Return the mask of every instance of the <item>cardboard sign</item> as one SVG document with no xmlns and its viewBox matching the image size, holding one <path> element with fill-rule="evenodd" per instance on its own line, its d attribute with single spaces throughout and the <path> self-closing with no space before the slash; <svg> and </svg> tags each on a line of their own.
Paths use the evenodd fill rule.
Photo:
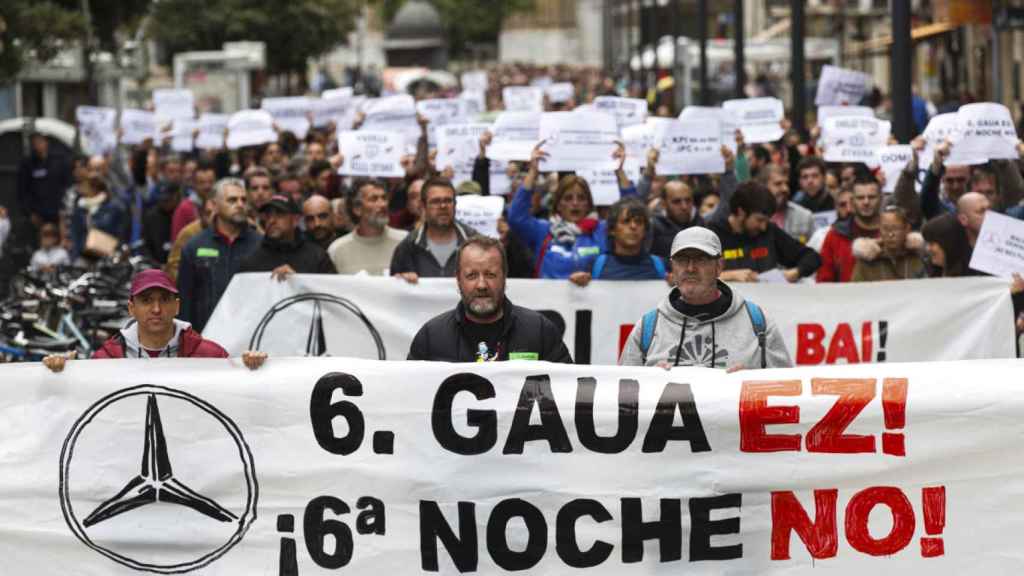
<svg viewBox="0 0 1024 576">
<path fill-rule="evenodd" d="M 277 134 L 273 128 L 273 119 L 269 112 L 262 110 L 244 110 L 232 114 L 228 123 L 228 134 L 226 142 L 228 148 L 234 150 L 242 147 L 266 144 L 277 141 Z"/>
<path fill-rule="evenodd" d="M 820 76 L 815 101 L 816 106 L 833 105 L 855 105 L 859 104 L 868 90 L 871 80 L 867 74 L 858 71 L 840 68 L 830 65 L 824 65 Z"/>
<path fill-rule="evenodd" d="M 593 102 L 593 110 L 612 114 L 616 119 L 618 126 L 622 128 L 644 123 L 648 115 L 648 106 L 645 100 L 637 98 L 625 98 L 609 96 L 597 96 Z"/>
<path fill-rule="evenodd" d="M 783 136 L 784 132 L 780 124 L 784 117 L 784 109 L 782 101 L 776 98 L 764 97 L 728 100 L 722 103 L 723 109 L 733 114 L 747 144 L 770 142 L 777 141 Z"/>
<path fill-rule="evenodd" d="M 549 155 L 540 162 L 540 170 L 549 171 L 576 170 L 582 168 L 612 168 L 618 164 L 612 158 L 619 136 L 617 125 L 613 116 L 597 112 L 573 112 L 547 112 L 541 116 L 539 134 L 544 149 Z"/>
<path fill-rule="evenodd" d="M 355 176 L 386 177 L 400 178 L 405 176 L 405 170 L 402 166 L 401 160 L 405 150 L 402 134 L 394 132 L 378 132 L 361 130 L 359 131 L 343 131 L 338 134 L 339 149 L 343 156 L 343 162 L 339 170 L 339 174 Z"/>
</svg>

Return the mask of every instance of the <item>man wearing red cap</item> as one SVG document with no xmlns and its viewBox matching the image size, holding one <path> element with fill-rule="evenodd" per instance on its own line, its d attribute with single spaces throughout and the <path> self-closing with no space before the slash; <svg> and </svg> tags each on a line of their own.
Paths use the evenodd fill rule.
<svg viewBox="0 0 1024 576">
<path fill-rule="evenodd" d="M 137 273 L 132 280 L 128 311 L 134 320 L 110 338 L 92 355 L 93 359 L 178 357 L 183 358 L 228 358 L 228 353 L 220 345 L 210 340 L 205 339 L 186 322 L 174 319 L 181 307 L 176 286 L 163 271 L 153 269 Z M 262 365 L 266 358 L 266 353 L 248 351 L 243 354 L 243 363 L 252 370 Z M 49 355 L 42 362 L 54 372 L 63 371 L 67 357 L 60 355 Z"/>
</svg>

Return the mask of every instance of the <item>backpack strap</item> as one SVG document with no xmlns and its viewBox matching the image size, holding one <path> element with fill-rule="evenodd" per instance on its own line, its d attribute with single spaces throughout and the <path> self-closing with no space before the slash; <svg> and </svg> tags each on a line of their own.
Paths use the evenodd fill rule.
<svg viewBox="0 0 1024 576">
<path fill-rule="evenodd" d="M 666 270 L 665 265 L 662 259 L 658 255 L 651 254 L 650 257 L 656 272 L 660 278 L 665 278 L 666 274 Z"/>
<path fill-rule="evenodd" d="M 599 279 L 602 274 L 607 261 L 607 253 L 602 253 L 597 256 L 592 267 L 591 275 L 592 279 Z"/>
<path fill-rule="evenodd" d="M 658 317 L 658 309 L 653 309 L 644 314 L 641 321 L 641 341 L 642 363 L 646 364 L 647 355 L 651 345 Z"/>
<path fill-rule="evenodd" d="M 761 362 L 761 368 L 767 368 L 766 353 L 766 321 L 762 310 L 758 305 L 749 300 L 745 300 L 745 306 L 751 321 L 754 332 L 758 340 L 760 350 Z"/>
</svg>

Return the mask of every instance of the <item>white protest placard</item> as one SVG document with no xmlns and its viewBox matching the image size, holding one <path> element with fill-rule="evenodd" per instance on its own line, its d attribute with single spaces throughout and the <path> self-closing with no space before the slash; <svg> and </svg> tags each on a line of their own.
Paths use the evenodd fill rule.
<svg viewBox="0 0 1024 576">
<path fill-rule="evenodd" d="M 826 64 L 822 69 L 818 84 L 815 102 L 816 106 L 833 105 L 858 105 L 867 92 L 871 79 L 867 74 L 858 71 L 841 68 Z"/>
<path fill-rule="evenodd" d="M 530 86 L 533 86 L 541 88 L 545 88 L 551 85 L 555 81 L 549 76 L 539 76 L 531 79 L 530 82 Z"/>
<path fill-rule="evenodd" d="M 219 150 L 225 146 L 225 133 L 228 127 L 229 115 L 225 114 L 211 113 L 204 113 L 199 117 L 197 128 L 200 131 L 195 140 L 195 147 L 199 149 L 212 150 Z"/>
<path fill-rule="evenodd" d="M 901 173 L 907 166 L 914 154 L 913 148 L 909 145 L 887 145 L 876 150 L 876 156 L 873 163 L 869 163 L 869 166 L 879 166 L 885 178 L 885 185 L 882 192 L 890 193 L 895 191 L 895 187 Z"/>
<path fill-rule="evenodd" d="M 335 119 L 337 131 L 352 129 L 357 115 L 361 113 L 364 105 L 368 98 L 363 95 L 357 95 L 352 97 L 350 104 L 347 108 L 345 114 L 340 118 Z"/>
<path fill-rule="evenodd" d="M 1011 278 L 1014 273 L 1024 276 L 1024 221 L 991 210 L 986 212 L 977 242 L 974 248 L 969 266 L 971 269 L 1005 278 Z"/>
<path fill-rule="evenodd" d="M 960 135 L 958 125 L 957 113 L 944 113 L 932 117 L 922 135 L 927 145 L 918 158 L 922 169 L 927 169 L 933 162 L 935 148 L 948 139 L 951 144 L 950 153 L 943 165 L 968 165 L 986 163 L 986 159 L 982 157 L 971 156 L 963 153 L 959 145 Z"/>
<path fill-rule="evenodd" d="M 867 164 L 873 163 L 879 149 L 887 145 L 891 129 L 890 122 L 870 117 L 854 116 L 828 118 L 822 129 L 823 145 L 825 149 L 824 160 L 830 162 L 861 162 Z"/>
<path fill-rule="evenodd" d="M 466 113 L 471 119 L 487 111 L 486 98 L 486 93 L 482 91 L 470 90 L 465 90 L 459 94 L 458 98 L 466 103 Z"/>
<path fill-rule="evenodd" d="M 277 141 L 277 134 L 273 128 L 273 117 L 266 110 L 242 110 L 231 115 L 228 122 L 228 135 L 226 141 L 227 147 L 233 150 L 244 147 L 264 144 Z"/>
<path fill-rule="evenodd" d="M 678 117 L 680 121 L 686 122 L 693 120 L 715 119 L 719 122 L 721 129 L 721 142 L 725 144 L 735 155 L 737 148 L 735 133 L 739 126 L 734 113 L 719 107 L 691 106 L 686 106 Z"/>
<path fill-rule="evenodd" d="M 320 98 L 311 100 L 313 112 L 313 126 L 320 128 L 327 126 L 332 122 L 337 126 L 348 113 L 353 104 L 351 92 L 351 88 L 343 88 L 325 91 Z"/>
<path fill-rule="evenodd" d="M 153 101 L 155 114 L 162 119 L 167 120 L 172 120 L 180 118 L 185 118 L 190 119 L 195 117 L 194 97 L 192 91 L 188 89 L 157 89 L 153 91 Z"/>
<path fill-rule="evenodd" d="M 780 124 L 784 117 L 784 107 L 782 101 L 776 98 L 768 97 L 755 98 L 735 99 L 723 102 L 722 108 L 733 114 L 747 144 L 773 142 L 781 138 L 785 134 Z"/>
<path fill-rule="evenodd" d="M 567 103 L 574 99 L 575 95 L 575 88 L 572 83 L 564 82 L 550 84 L 544 89 L 549 101 L 554 104 L 560 104 Z"/>
<path fill-rule="evenodd" d="M 339 149 L 344 158 L 338 173 L 343 175 L 399 178 L 405 176 L 405 170 L 400 163 L 405 150 L 405 143 L 402 135 L 396 132 L 379 132 L 364 130 L 357 131 L 343 131 L 338 134 Z"/>
<path fill-rule="evenodd" d="M 461 73 L 461 84 L 464 91 L 477 91 L 486 92 L 489 86 L 488 75 L 487 71 L 481 70 L 473 70 Z"/>
<path fill-rule="evenodd" d="M 721 124 L 715 119 L 692 120 L 685 121 L 675 120 L 655 126 L 654 140 L 659 152 L 656 173 L 662 175 L 704 174 L 725 172 L 725 163 L 721 151 Z"/>
<path fill-rule="evenodd" d="M 437 132 L 438 127 L 450 124 L 457 124 L 466 123 L 469 118 L 467 101 L 459 98 L 441 98 L 437 99 L 425 99 L 416 102 L 416 108 L 418 113 L 429 120 L 428 129 L 428 140 L 432 146 L 436 144 Z"/>
<path fill-rule="evenodd" d="M 611 96 L 597 96 L 593 102 L 593 110 L 612 114 L 616 119 L 617 123 L 620 128 L 644 123 L 648 116 L 648 108 L 647 103 L 644 99 L 636 98 L 626 98 Z"/>
<path fill-rule="evenodd" d="M 437 155 L 435 159 L 435 165 L 440 172 L 451 165 L 455 174 L 453 181 L 457 183 L 471 178 L 475 160 L 479 156 L 480 144 L 480 136 L 490 128 L 489 124 L 478 123 L 470 124 L 450 124 L 437 127 Z"/>
<path fill-rule="evenodd" d="M 300 140 L 304 139 L 310 127 L 310 116 L 313 110 L 312 100 L 303 96 L 285 97 L 263 98 L 260 108 L 270 113 L 280 131 L 290 131 Z"/>
<path fill-rule="evenodd" d="M 139 144 L 148 139 L 159 139 L 159 134 L 157 120 L 153 112 L 137 109 L 123 109 L 120 118 L 120 127 L 122 131 L 121 143 L 132 145 Z"/>
<path fill-rule="evenodd" d="M 542 87 L 532 86 L 507 86 L 502 91 L 502 95 L 504 107 L 506 111 L 515 111 L 542 112 L 544 108 L 543 103 L 544 94 Z"/>
<path fill-rule="evenodd" d="M 543 148 L 548 154 L 540 163 L 540 169 L 544 171 L 568 171 L 587 167 L 608 169 L 617 166 L 617 162 L 612 158 L 619 135 L 618 128 L 613 115 L 597 112 L 579 112 L 571 111 L 546 113 L 541 116 L 539 134 L 540 140 L 544 142 Z"/>
<path fill-rule="evenodd" d="M 606 169 L 594 169 L 587 168 L 576 171 L 576 175 L 587 182 L 591 192 L 595 206 L 609 206 L 618 201 L 621 197 L 618 178 L 614 170 Z M 638 179 L 632 179 L 634 183 Z"/>
<path fill-rule="evenodd" d="M 509 196 L 517 191 L 511 189 L 512 181 L 508 173 L 508 162 L 499 160 L 489 159 L 489 190 L 491 195 Z"/>
<path fill-rule="evenodd" d="M 359 129 L 376 132 L 397 132 L 402 134 L 405 141 L 405 147 L 415 147 L 421 134 L 421 129 L 417 121 L 416 103 L 412 96 L 404 94 L 366 100 L 362 106 L 365 117 Z"/>
<path fill-rule="evenodd" d="M 492 128 L 493 139 L 487 150 L 488 158 L 510 161 L 517 160 L 522 161 L 529 160 L 533 149 L 539 141 L 539 129 L 541 118 L 541 112 L 502 112 L 496 118 Z"/>
<path fill-rule="evenodd" d="M 818 126 L 823 126 L 828 118 L 835 117 L 846 117 L 850 116 L 865 117 L 875 117 L 874 109 L 865 106 L 825 105 L 817 107 L 817 122 Z"/>
<path fill-rule="evenodd" d="M 171 133 L 171 146 L 174 151 L 184 153 L 191 152 L 194 147 L 194 133 L 198 128 L 198 120 L 189 118 L 178 118 L 173 121 L 173 125 Z"/>
<path fill-rule="evenodd" d="M 989 160 L 994 159 L 1019 159 L 1017 147 L 1019 141 L 1013 118 L 1008 108 L 1000 103 L 986 102 L 962 105 L 956 114 L 958 139 L 956 144 L 959 154 L 966 157 Z"/>
<path fill-rule="evenodd" d="M 104 154 L 114 149 L 117 141 L 116 130 L 117 111 L 113 108 L 103 107 L 77 106 L 76 111 L 76 120 L 82 148 L 87 155 Z"/>
<path fill-rule="evenodd" d="M 655 146 L 654 141 L 654 129 L 655 123 L 651 122 L 646 122 L 643 124 L 637 124 L 624 127 L 621 130 L 621 140 L 625 148 L 626 154 L 626 159 L 625 166 L 633 166 L 638 169 L 646 165 L 646 156 L 649 150 Z"/>
<path fill-rule="evenodd" d="M 499 238 L 498 227 L 498 221 L 502 214 L 506 201 L 500 196 L 485 196 L 470 194 L 464 194 L 456 197 L 456 219 L 461 222 L 471 227 L 481 234 L 494 238 Z"/>
</svg>

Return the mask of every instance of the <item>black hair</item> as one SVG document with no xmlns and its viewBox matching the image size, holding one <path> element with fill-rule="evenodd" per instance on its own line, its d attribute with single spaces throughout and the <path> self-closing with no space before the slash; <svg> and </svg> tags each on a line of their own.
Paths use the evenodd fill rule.
<svg viewBox="0 0 1024 576">
<path fill-rule="evenodd" d="M 625 197 L 615 202 L 610 208 L 606 220 L 609 239 L 613 237 L 613 231 L 621 216 L 625 215 L 628 218 L 637 217 L 641 218 L 645 226 L 645 232 L 649 225 L 649 211 L 646 204 L 637 197 Z"/>
<path fill-rule="evenodd" d="M 435 187 L 442 187 L 451 190 L 453 196 L 457 196 L 457 192 L 451 180 L 440 176 L 434 176 L 425 180 L 420 190 L 420 194 L 423 205 L 425 206 L 427 201 L 427 194 L 429 189 Z"/>
<path fill-rule="evenodd" d="M 359 218 L 355 211 L 356 207 L 361 207 L 362 203 L 362 189 L 369 187 L 380 188 L 390 195 L 389 188 L 381 181 L 377 179 L 368 178 L 355 181 L 347 193 L 346 209 L 352 222 L 358 224 Z"/>
<path fill-rule="evenodd" d="M 739 209 L 743 209 L 747 216 L 754 214 L 773 215 L 776 209 L 776 202 L 774 197 L 764 185 L 755 181 L 746 181 L 738 186 L 729 202 L 732 214 L 737 214 Z"/>
</svg>

